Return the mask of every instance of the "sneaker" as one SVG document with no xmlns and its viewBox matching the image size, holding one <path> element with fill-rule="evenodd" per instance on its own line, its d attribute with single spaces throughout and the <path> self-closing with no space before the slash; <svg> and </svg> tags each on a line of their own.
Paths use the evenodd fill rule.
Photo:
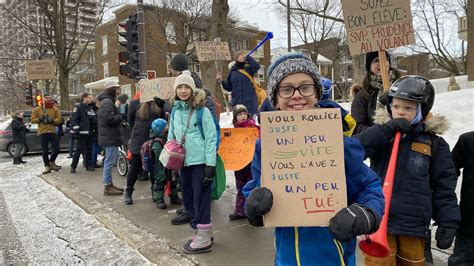
<svg viewBox="0 0 474 266">
<path fill-rule="evenodd" d="M 229 215 L 229 219 L 232 221 L 237 220 L 244 219 L 248 218 L 244 215 L 241 215 L 237 213 L 233 212 L 235 213 L 233 213 Z"/>
<path fill-rule="evenodd" d="M 184 244 L 182 248 L 185 253 L 190 254 L 195 254 L 209 252 L 213 249 L 212 248 L 213 243 L 211 239 L 212 237 L 212 228 L 211 224 L 199 224 L 198 223 L 196 232 L 192 239 L 193 240 L 188 241 Z"/>
<path fill-rule="evenodd" d="M 118 190 L 111 184 L 109 185 L 104 185 L 104 188 L 103 195 L 106 196 L 123 195 L 123 191 Z"/>
<path fill-rule="evenodd" d="M 190 215 L 186 213 L 181 213 L 183 214 L 179 214 L 171 220 L 171 224 L 174 225 L 180 225 L 189 223 L 193 219 Z"/>
</svg>

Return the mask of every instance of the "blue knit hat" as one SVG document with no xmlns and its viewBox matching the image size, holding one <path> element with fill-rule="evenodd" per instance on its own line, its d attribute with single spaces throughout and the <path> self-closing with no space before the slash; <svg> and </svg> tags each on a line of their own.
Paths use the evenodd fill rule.
<svg viewBox="0 0 474 266">
<path fill-rule="evenodd" d="M 314 63 L 308 58 L 304 54 L 297 52 L 291 52 L 281 56 L 269 66 L 268 73 L 268 77 L 267 94 L 271 104 L 275 107 L 276 105 L 276 100 L 275 93 L 282 79 L 291 74 L 298 73 L 304 73 L 310 75 L 313 79 L 315 83 L 317 89 L 316 94 L 317 99 L 321 99 L 322 91 L 322 87 L 320 79 L 320 74 L 318 69 Z"/>
<path fill-rule="evenodd" d="M 163 119 L 159 118 L 153 121 L 151 127 L 152 131 L 156 134 L 161 135 L 163 131 L 167 125 L 167 121 Z"/>
<path fill-rule="evenodd" d="M 323 89 L 322 99 L 320 100 L 325 100 L 330 98 L 332 93 L 332 82 L 330 79 L 323 77 L 321 77 L 321 81 Z"/>
</svg>

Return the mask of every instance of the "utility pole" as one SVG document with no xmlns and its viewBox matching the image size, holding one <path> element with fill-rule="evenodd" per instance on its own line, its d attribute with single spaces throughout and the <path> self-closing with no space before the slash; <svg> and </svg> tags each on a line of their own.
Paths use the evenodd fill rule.
<svg viewBox="0 0 474 266">
<path fill-rule="evenodd" d="M 288 41 L 288 52 L 291 52 L 291 30 L 290 9 L 290 0 L 287 0 L 287 27 L 288 33 L 287 37 Z"/>
<path fill-rule="evenodd" d="M 139 66 L 140 78 L 145 79 L 147 78 L 146 61 L 145 37 L 145 18 L 144 13 L 143 0 L 137 0 L 137 8 L 138 26 L 138 30 L 139 52 Z"/>
</svg>

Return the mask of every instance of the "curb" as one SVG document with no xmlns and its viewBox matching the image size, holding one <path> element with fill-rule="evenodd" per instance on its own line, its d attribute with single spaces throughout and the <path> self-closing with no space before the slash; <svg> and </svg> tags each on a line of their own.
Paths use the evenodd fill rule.
<svg viewBox="0 0 474 266">
<path fill-rule="evenodd" d="M 81 190 L 71 183 L 52 173 L 47 175 L 40 175 L 39 177 L 52 186 L 56 188 L 87 213 L 91 215 L 108 229 L 112 231 L 116 237 L 124 241 L 146 258 L 152 263 L 159 265 L 199 265 L 199 263 L 192 257 L 180 253 L 157 235 L 150 232 L 132 223 L 121 214 L 115 211 L 115 210 L 96 200 L 90 195 Z"/>
</svg>

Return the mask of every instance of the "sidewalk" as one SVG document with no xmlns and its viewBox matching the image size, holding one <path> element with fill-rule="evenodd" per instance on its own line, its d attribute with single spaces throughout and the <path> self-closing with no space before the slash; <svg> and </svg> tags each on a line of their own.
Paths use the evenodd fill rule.
<svg viewBox="0 0 474 266">
<path fill-rule="evenodd" d="M 123 239 L 154 263 L 162 265 L 191 265 L 274 265 L 273 229 L 265 228 L 257 228 L 249 225 L 247 220 L 229 221 L 228 216 L 232 211 L 235 198 L 235 187 L 232 172 L 228 172 L 228 188 L 219 201 L 213 201 L 211 210 L 214 238 L 213 252 L 197 255 L 185 255 L 181 248 L 184 242 L 191 238 L 194 230 L 187 225 L 172 226 L 170 222 L 174 216 L 177 206 L 171 205 L 165 210 L 158 209 L 151 198 L 149 181 L 137 181 L 133 195 L 134 205 L 124 205 L 122 196 L 103 197 L 102 168 L 98 169 L 94 172 L 87 172 L 83 167 L 78 167 L 76 174 L 69 174 L 69 168 L 70 160 L 60 155 L 59 163 L 63 166 L 63 170 L 53 174 L 40 176 L 46 181 L 57 188 L 87 212 L 92 214 L 118 237 Z M 113 173 L 114 184 L 119 187 L 125 187 L 126 177 L 119 176 L 114 168 Z M 363 265 L 363 258 L 359 250 L 357 250 L 357 265 Z M 446 264 L 435 257 L 435 265 L 446 265 Z"/>
</svg>

